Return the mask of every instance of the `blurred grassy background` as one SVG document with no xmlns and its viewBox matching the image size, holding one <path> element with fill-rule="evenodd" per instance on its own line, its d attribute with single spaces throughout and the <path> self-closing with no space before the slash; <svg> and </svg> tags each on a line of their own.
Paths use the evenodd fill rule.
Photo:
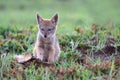
<svg viewBox="0 0 120 80">
<path fill-rule="evenodd" d="M 58 32 L 65 32 L 71 33 L 71 31 L 73 31 L 75 26 L 87 27 L 87 28 L 93 24 L 94 23 L 101 24 L 99 25 L 104 25 L 108 22 L 110 22 L 116 24 L 120 22 L 120 4 L 119 6 L 120 0 L 10 0 L 8 1 L 4 0 L 0 0 L 0 27 L 14 27 L 16 26 L 20 28 L 26 28 L 32 25 L 37 25 L 36 20 L 36 12 L 38 12 L 45 18 L 51 18 L 56 12 L 59 13 L 59 26 Z"/>
</svg>

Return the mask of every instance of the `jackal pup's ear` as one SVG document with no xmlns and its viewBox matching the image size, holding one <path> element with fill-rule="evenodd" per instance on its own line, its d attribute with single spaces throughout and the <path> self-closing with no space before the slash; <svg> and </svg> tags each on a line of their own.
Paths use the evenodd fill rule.
<svg viewBox="0 0 120 80">
<path fill-rule="evenodd" d="M 57 25 L 58 21 L 58 14 L 57 13 L 52 17 L 51 22 L 55 25 Z"/>
<path fill-rule="evenodd" d="M 38 24 L 41 24 L 43 21 L 42 17 L 37 13 L 37 20 Z"/>
</svg>

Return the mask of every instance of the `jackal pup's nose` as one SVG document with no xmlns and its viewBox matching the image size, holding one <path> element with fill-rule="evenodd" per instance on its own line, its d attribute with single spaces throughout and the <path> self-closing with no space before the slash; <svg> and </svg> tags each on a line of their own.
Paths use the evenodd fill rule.
<svg viewBox="0 0 120 80">
<path fill-rule="evenodd" d="M 45 38 L 47 38 L 47 35 L 44 35 Z"/>
</svg>

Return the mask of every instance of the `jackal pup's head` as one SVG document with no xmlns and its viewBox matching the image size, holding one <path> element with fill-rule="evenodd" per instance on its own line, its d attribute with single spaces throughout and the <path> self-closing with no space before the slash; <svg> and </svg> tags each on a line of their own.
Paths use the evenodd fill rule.
<svg viewBox="0 0 120 80">
<path fill-rule="evenodd" d="M 50 19 L 43 19 L 38 13 L 37 16 L 37 21 L 39 26 L 38 27 L 40 35 L 44 38 L 49 38 L 55 35 L 57 23 L 58 21 L 58 14 L 56 14 Z"/>
</svg>

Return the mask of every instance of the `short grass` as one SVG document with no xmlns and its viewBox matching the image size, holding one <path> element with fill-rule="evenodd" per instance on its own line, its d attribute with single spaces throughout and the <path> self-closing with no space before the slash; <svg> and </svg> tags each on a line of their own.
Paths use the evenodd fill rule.
<svg viewBox="0 0 120 80">
<path fill-rule="evenodd" d="M 100 79 L 104 77 L 110 77 L 106 79 L 108 79 L 112 80 L 113 78 L 112 77 L 116 71 L 114 67 L 114 62 L 112 59 L 112 63 L 111 68 L 107 69 L 105 72 L 100 70 L 94 71 L 96 70 L 87 69 L 82 65 L 75 61 L 81 56 L 81 52 L 79 52 L 77 48 L 86 45 L 92 47 L 91 51 L 96 51 L 102 49 L 105 45 L 106 41 L 108 40 L 107 37 L 112 36 L 115 38 L 114 46 L 119 46 L 120 44 L 120 15 L 119 17 L 120 12 L 119 5 L 120 1 L 118 0 L 110 0 L 112 1 L 106 0 L 97 1 L 95 0 L 52 0 L 54 1 L 46 0 L 48 1 L 42 0 L 18 0 L 20 1 L 12 0 L 10 1 L 0 0 L 0 56 L 1 54 L 0 61 L 0 79 L 5 80 L 12 80 L 16 79 L 20 80 L 24 79 L 29 80 L 54 80 L 58 79 L 69 80 L 95 80 Z M 33 64 L 30 64 L 30 65 L 24 68 L 21 67 L 14 62 L 13 57 L 16 54 L 23 54 L 27 51 L 32 52 L 34 45 L 34 44 L 36 37 L 37 31 L 36 12 L 38 12 L 45 18 L 51 18 L 56 11 L 59 15 L 59 22 L 57 31 L 57 35 L 61 46 L 61 52 L 60 61 L 59 61 L 54 64 L 54 69 L 57 71 L 50 71 L 48 67 L 43 66 L 41 66 L 40 67 L 41 63 L 38 68 L 34 68 L 37 67 Z M 89 42 L 95 37 L 100 41 L 95 45 Z M 99 31 L 95 32 L 95 30 L 91 28 L 93 24 L 98 24 Z M 114 79 L 119 80 L 120 78 L 120 67 L 117 68 L 118 72 Z M 63 74 L 65 69 L 69 71 L 73 69 L 75 66 L 75 70 L 70 73 L 70 72 Z M 96 61 L 91 62 L 91 63 L 96 64 L 103 63 L 98 60 Z M 59 70 L 60 68 L 63 73 L 58 74 Z"/>
</svg>

